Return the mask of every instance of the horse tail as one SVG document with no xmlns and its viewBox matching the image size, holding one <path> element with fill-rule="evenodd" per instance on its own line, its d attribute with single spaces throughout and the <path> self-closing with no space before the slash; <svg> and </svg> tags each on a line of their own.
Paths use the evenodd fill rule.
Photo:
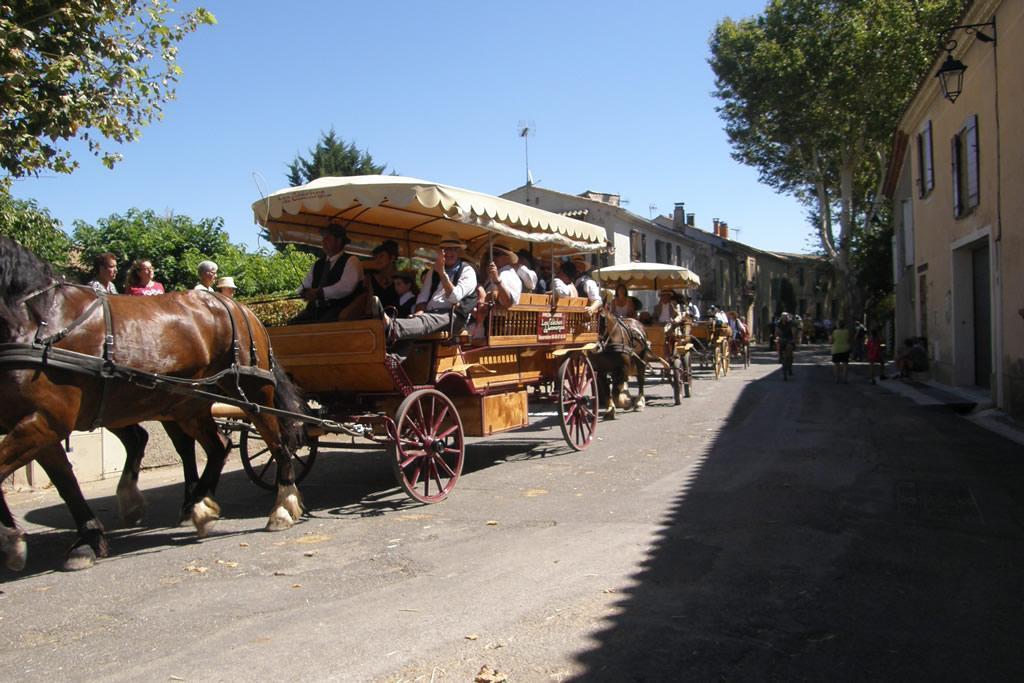
<svg viewBox="0 0 1024 683">
<path fill-rule="evenodd" d="M 286 411 L 303 415 L 308 414 L 307 405 L 298 388 L 285 373 L 282 367 L 275 363 L 273 367 L 275 382 L 274 400 L 275 408 Z M 285 447 L 293 453 L 305 444 L 306 434 L 301 420 L 290 417 L 283 416 L 278 419 L 281 426 L 281 438 Z"/>
</svg>

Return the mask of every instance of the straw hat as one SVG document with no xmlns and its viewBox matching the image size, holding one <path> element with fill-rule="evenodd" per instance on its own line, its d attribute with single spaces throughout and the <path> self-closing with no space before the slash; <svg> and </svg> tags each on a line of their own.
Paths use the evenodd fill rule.
<svg viewBox="0 0 1024 683">
<path fill-rule="evenodd" d="M 439 244 L 440 248 L 454 248 L 465 249 L 466 245 L 459 237 L 457 233 L 452 232 L 445 235 L 441 240 Z"/>
<path fill-rule="evenodd" d="M 218 279 L 215 285 L 215 289 L 225 288 L 229 288 L 233 290 L 237 290 L 233 277 L 229 276 L 225 276 Z"/>
<path fill-rule="evenodd" d="M 516 252 L 503 245 L 495 244 L 493 246 L 493 250 L 502 252 L 510 257 L 510 262 L 513 266 L 518 262 L 519 258 Z"/>
<path fill-rule="evenodd" d="M 591 266 L 589 260 L 585 257 L 577 255 L 572 257 L 572 262 L 576 267 L 578 272 L 582 273 L 590 270 Z"/>
</svg>

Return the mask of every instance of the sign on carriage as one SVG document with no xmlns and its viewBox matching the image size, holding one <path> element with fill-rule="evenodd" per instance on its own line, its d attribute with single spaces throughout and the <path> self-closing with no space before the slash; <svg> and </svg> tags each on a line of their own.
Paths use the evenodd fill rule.
<svg viewBox="0 0 1024 683">
<path fill-rule="evenodd" d="M 543 312 L 538 315 L 538 322 L 537 337 L 538 341 L 558 341 L 566 339 L 567 335 L 565 315 L 563 312 Z"/>
</svg>

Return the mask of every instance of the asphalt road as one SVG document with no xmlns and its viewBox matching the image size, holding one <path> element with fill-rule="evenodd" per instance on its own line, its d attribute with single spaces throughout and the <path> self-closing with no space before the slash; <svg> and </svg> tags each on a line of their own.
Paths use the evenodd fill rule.
<svg viewBox="0 0 1024 683">
<path fill-rule="evenodd" d="M 1024 466 L 1020 447 L 939 408 L 924 409 L 868 383 L 855 370 L 848 385 L 834 384 L 822 349 L 800 350 L 793 382 L 784 382 L 768 355 L 718 381 L 702 378 L 682 407 L 672 407 L 666 386 L 655 385 L 647 411 L 600 424 L 598 442 L 581 454 L 567 450 L 553 421 L 539 417 L 531 429 L 471 444 L 463 477 L 449 500 L 434 506 L 416 506 L 397 493 L 382 451 L 324 452 L 302 488 L 311 516 L 291 530 L 273 535 L 261 531 L 272 501 L 237 469 L 226 474 L 217 496 L 226 514 L 209 538 L 198 542 L 188 527 L 176 527 L 180 473 L 171 467 L 142 473 L 150 509 L 142 528 L 120 528 L 111 480 L 83 487 L 111 533 L 112 557 L 81 573 L 55 572 L 72 537 L 68 515 L 52 492 L 11 495 L 12 509 L 30 532 L 28 568 L 18 575 L 0 569 L 0 680 L 186 680 L 471 681 L 484 665 L 514 681 L 1019 679 L 1022 675 Z"/>
</svg>

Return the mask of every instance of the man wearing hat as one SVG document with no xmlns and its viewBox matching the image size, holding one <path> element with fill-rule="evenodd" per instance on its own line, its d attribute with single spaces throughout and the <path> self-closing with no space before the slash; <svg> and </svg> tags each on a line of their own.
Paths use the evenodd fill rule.
<svg viewBox="0 0 1024 683">
<path fill-rule="evenodd" d="M 334 321 L 342 310 L 363 290 L 363 272 L 359 259 L 344 253 L 344 247 L 349 242 L 344 226 L 337 223 L 332 223 L 323 231 L 322 244 L 324 255 L 315 262 L 303 280 L 299 295 L 307 301 L 306 308 L 290 320 L 290 324 Z"/>
<path fill-rule="evenodd" d="M 531 267 L 532 263 L 532 258 L 529 251 L 525 249 L 521 249 L 517 252 L 518 260 L 515 270 L 522 282 L 524 292 L 530 293 L 534 292 L 543 293 L 539 287 L 539 278 L 537 272 Z"/>
<path fill-rule="evenodd" d="M 493 260 L 488 267 L 488 280 L 485 288 L 488 294 L 489 299 L 506 308 L 514 305 L 519 302 L 523 288 L 523 282 L 514 267 L 518 261 L 518 255 L 503 245 L 494 244 L 493 249 Z"/>
<path fill-rule="evenodd" d="M 578 276 L 575 285 L 580 296 L 588 298 L 588 309 L 591 314 L 595 313 L 602 307 L 602 302 L 599 285 L 589 274 L 591 266 L 588 260 L 582 256 L 574 256 L 572 260 L 576 267 Z"/>
<path fill-rule="evenodd" d="M 416 303 L 416 311 L 412 317 L 392 319 L 386 315 L 382 315 L 391 342 L 424 336 L 449 329 L 453 322 L 453 315 L 458 316 L 458 322 L 464 324 L 476 300 L 477 274 L 471 265 L 461 258 L 465 244 L 455 233 L 451 233 L 439 242 L 439 253 L 432 271 L 425 279 Z"/>
</svg>

